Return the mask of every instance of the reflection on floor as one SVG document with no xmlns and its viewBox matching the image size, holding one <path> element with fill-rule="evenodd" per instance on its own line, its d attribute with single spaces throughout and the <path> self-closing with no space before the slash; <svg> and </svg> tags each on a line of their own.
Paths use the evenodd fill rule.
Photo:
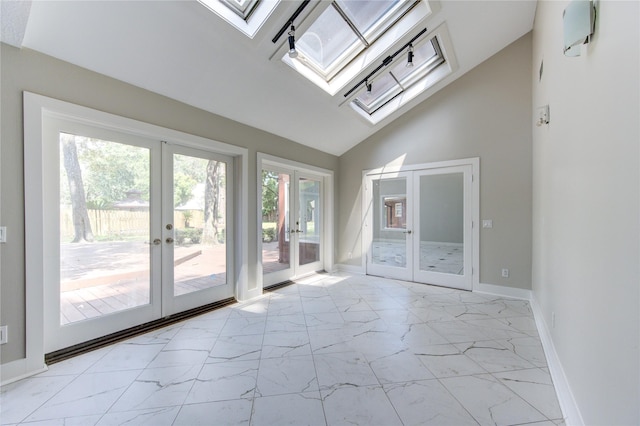
<svg viewBox="0 0 640 426">
<path fill-rule="evenodd" d="M 53 365 L 44 373 L 2 387 L 0 417 L 2 424 L 67 424 L 90 425 L 143 424 L 163 425 L 228 424 L 276 425 L 291 424 L 357 424 L 361 425 L 442 424 L 468 425 L 563 424 L 562 416 L 528 302 L 367 276 L 316 275 L 247 303 L 232 305 L 121 343 Z"/>
<path fill-rule="evenodd" d="M 463 272 L 463 244 L 420 241 L 420 270 L 427 271 L 461 275 Z M 385 240 L 383 241 L 374 241 L 372 245 L 373 253 L 372 257 L 374 264 L 402 267 L 406 267 L 406 246 L 404 241 L 397 241 Z"/>
</svg>

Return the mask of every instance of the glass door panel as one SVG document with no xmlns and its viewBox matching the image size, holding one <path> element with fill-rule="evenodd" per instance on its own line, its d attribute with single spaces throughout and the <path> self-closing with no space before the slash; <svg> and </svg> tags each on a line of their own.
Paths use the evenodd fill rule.
<svg viewBox="0 0 640 426">
<path fill-rule="evenodd" d="M 263 169 L 262 174 L 262 268 L 265 275 L 291 270 L 290 211 L 289 203 L 290 197 L 291 175 L 288 173 Z M 283 280 L 291 276 L 291 272 L 285 272 Z"/>
<path fill-rule="evenodd" d="M 174 297 L 220 285 L 225 285 L 227 281 L 225 201 L 226 163 L 219 161 L 179 154 L 173 154 L 173 193 L 175 241 L 174 254 Z"/>
<path fill-rule="evenodd" d="M 164 224 L 163 279 L 166 283 L 165 288 L 166 297 L 163 303 L 163 314 L 166 315 L 217 301 L 221 299 L 233 296 L 233 287 L 229 278 L 230 241 L 228 231 L 232 219 L 229 209 L 229 169 L 231 165 L 230 158 L 195 149 L 166 144 L 163 149 L 165 161 L 165 180 L 169 182 L 164 189 L 170 192 L 170 196 L 164 198 L 167 202 L 164 207 Z"/>
<path fill-rule="evenodd" d="M 296 231 L 298 238 L 299 252 L 298 261 L 299 266 L 308 265 L 320 260 L 321 211 L 320 207 L 321 185 L 320 181 L 304 177 L 300 177 L 298 183 L 298 220 L 296 224 Z"/>
<path fill-rule="evenodd" d="M 471 269 L 471 209 L 469 204 L 470 166 L 459 166 L 439 169 L 420 171 L 415 173 L 416 198 L 415 229 L 417 237 L 413 248 L 415 256 L 420 260 L 416 262 L 415 281 L 469 290 L 472 288 Z"/>
<path fill-rule="evenodd" d="M 422 271 L 426 271 L 460 275 L 463 273 L 464 219 L 464 197 L 463 176 L 462 172 L 453 174 L 429 175 L 419 176 L 420 200 L 419 206 L 420 222 L 420 248 L 419 252 L 420 260 L 418 267 Z"/>
<path fill-rule="evenodd" d="M 66 133 L 60 133 L 60 220 L 59 224 L 60 236 L 60 326 L 149 304 L 151 291 L 151 262 L 149 194 L 150 182 L 150 149 L 142 147 Z"/>
<path fill-rule="evenodd" d="M 369 177 L 366 188 L 369 193 L 370 209 L 368 224 L 371 235 L 371 241 L 367 257 L 368 271 L 374 275 L 379 275 L 401 279 L 409 279 L 412 261 L 410 246 L 412 232 L 411 225 L 411 181 L 405 173 L 379 177 Z"/>
</svg>

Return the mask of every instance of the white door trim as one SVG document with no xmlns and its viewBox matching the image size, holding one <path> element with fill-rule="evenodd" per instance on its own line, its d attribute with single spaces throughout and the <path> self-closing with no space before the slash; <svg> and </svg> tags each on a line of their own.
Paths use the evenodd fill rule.
<svg viewBox="0 0 640 426">
<path fill-rule="evenodd" d="M 460 159 L 411 165 L 391 166 L 387 166 L 363 171 L 362 176 L 362 219 L 363 227 L 366 222 L 369 208 L 370 199 L 367 199 L 365 188 L 368 180 L 373 176 L 391 176 L 403 172 L 409 172 L 459 166 L 471 166 L 472 170 L 471 194 L 472 238 L 472 291 L 479 290 L 479 278 L 480 274 L 479 261 L 479 253 L 480 247 L 479 238 L 480 172 L 480 157 L 474 157 L 472 158 Z M 362 270 L 367 274 L 367 269 L 366 248 L 371 240 L 370 232 L 363 228 L 361 235 L 361 245 L 363 254 L 362 259 Z"/>
</svg>

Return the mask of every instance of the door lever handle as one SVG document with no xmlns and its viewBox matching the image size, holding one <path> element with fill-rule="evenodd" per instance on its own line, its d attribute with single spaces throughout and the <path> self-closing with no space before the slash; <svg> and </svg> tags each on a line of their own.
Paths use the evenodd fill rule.
<svg viewBox="0 0 640 426">
<path fill-rule="evenodd" d="M 402 232 L 405 234 L 410 234 L 413 232 L 411 230 L 407 230 L 407 231 Z"/>
</svg>

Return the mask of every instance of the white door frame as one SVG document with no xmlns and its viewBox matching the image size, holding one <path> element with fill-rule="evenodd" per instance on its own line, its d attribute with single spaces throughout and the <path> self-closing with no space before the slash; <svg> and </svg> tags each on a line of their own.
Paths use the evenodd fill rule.
<svg viewBox="0 0 640 426">
<path fill-rule="evenodd" d="M 333 185 L 334 175 L 333 171 L 295 161 L 289 160 L 259 152 L 257 156 L 257 199 L 258 213 L 262 202 L 262 168 L 270 168 L 291 174 L 292 181 L 295 176 L 294 171 L 298 171 L 300 176 L 320 179 L 322 183 L 322 208 L 321 263 L 319 268 L 329 272 L 334 271 L 334 256 L 333 252 L 334 236 L 334 190 Z M 264 284 L 262 265 L 262 222 L 261 213 L 257 214 L 258 267 L 257 276 L 257 287 L 262 291 Z M 289 210 L 294 210 L 292 205 Z M 296 188 L 297 185 L 290 185 Z"/>
<path fill-rule="evenodd" d="M 1 373 L 2 382 L 30 375 L 46 369 L 44 361 L 44 290 L 43 286 L 45 253 L 42 242 L 42 236 L 45 231 L 44 220 L 43 166 L 46 160 L 42 153 L 43 133 L 43 121 L 46 116 L 55 116 L 105 128 L 159 140 L 170 140 L 185 146 L 198 148 L 213 149 L 234 158 L 235 171 L 236 195 L 234 208 L 237 218 L 234 234 L 236 243 L 234 257 L 235 292 L 237 300 L 244 300 L 251 297 L 248 274 L 246 266 L 248 257 L 247 231 L 249 222 L 247 214 L 236 214 L 248 211 L 248 149 L 235 146 L 96 110 L 24 91 L 24 147 L 25 163 L 28 167 L 25 177 L 25 281 L 26 352 L 24 358 L 4 364 Z"/>
<path fill-rule="evenodd" d="M 368 170 L 363 171 L 362 180 L 363 195 L 362 200 L 362 217 L 363 229 L 361 241 L 363 254 L 362 259 L 362 270 L 368 273 L 367 268 L 367 264 L 368 248 L 372 240 L 373 235 L 369 223 L 369 217 L 372 213 L 371 198 L 366 195 L 370 193 L 366 189 L 368 180 L 376 176 L 391 176 L 406 172 L 415 172 L 423 170 L 431 170 L 441 168 L 448 168 L 460 166 L 471 166 L 471 212 L 472 230 L 471 257 L 472 291 L 478 290 L 479 286 L 479 200 L 480 193 L 479 191 L 480 161 L 479 157 L 471 158 L 438 162 L 418 164 L 414 165 L 385 167 Z"/>
</svg>

